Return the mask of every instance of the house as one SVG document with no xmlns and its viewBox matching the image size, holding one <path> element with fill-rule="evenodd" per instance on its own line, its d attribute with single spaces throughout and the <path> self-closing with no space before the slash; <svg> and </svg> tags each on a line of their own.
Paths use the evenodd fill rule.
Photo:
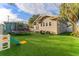
<svg viewBox="0 0 79 59">
<path fill-rule="evenodd" d="M 0 35 L 4 34 L 4 24 L 0 24 Z"/>
<path fill-rule="evenodd" d="M 16 22 L 4 22 L 5 26 L 5 31 L 8 33 L 12 32 L 12 30 L 16 28 Z"/>
<path fill-rule="evenodd" d="M 4 31 L 7 33 L 8 33 L 18 32 L 16 33 L 20 32 L 18 33 L 24 32 L 28 30 L 28 25 L 25 23 L 21 21 L 17 21 L 15 22 L 4 22 L 5 27 Z"/>
<path fill-rule="evenodd" d="M 44 32 L 48 32 L 54 34 L 59 34 L 65 32 L 67 32 L 67 27 L 68 29 L 67 24 L 65 21 L 61 20 L 62 19 L 58 16 L 39 16 L 33 23 L 33 31 L 36 32 L 42 32 L 40 31 Z"/>
</svg>

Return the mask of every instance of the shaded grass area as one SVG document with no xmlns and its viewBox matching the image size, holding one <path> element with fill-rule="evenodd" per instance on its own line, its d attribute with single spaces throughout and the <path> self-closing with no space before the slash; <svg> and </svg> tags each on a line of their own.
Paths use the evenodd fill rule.
<svg viewBox="0 0 79 59">
<path fill-rule="evenodd" d="M 42 35 L 38 33 L 30 33 L 32 34 L 24 35 L 13 35 L 11 36 L 21 41 L 22 40 L 27 40 L 27 44 L 22 45 L 18 46 L 14 45 L 11 43 L 11 48 L 7 50 L 3 51 L 0 51 L 0 55 L 3 56 L 73 56 L 77 55 L 75 56 L 79 55 L 79 38 L 77 37 L 78 38 L 67 35 L 61 34 L 63 35 L 45 35 L 47 34 L 43 35 Z"/>
</svg>

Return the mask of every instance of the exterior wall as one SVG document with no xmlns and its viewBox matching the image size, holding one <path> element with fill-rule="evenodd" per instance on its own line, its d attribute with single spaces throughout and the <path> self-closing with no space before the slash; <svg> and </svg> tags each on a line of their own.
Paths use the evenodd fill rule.
<svg viewBox="0 0 79 59">
<path fill-rule="evenodd" d="M 4 25 L 0 24 L 0 35 L 5 33 L 3 33 L 4 31 L 3 26 Z"/>
<path fill-rule="evenodd" d="M 12 32 L 12 31 L 15 27 L 16 23 L 5 23 L 5 27 L 6 27 L 5 31 L 8 32 Z"/>
<path fill-rule="evenodd" d="M 68 26 L 67 31 L 68 32 L 72 32 L 73 30 L 72 31 L 72 26 Z M 69 22 L 66 23 L 69 25 L 71 25 L 71 23 Z"/>
<path fill-rule="evenodd" d="M 58 34 L 62 33 L 67 32 L 68 27 L 67 26 L 67 25 L 59 21 L 58 22 L 57 26 L 58 25 L 57 29 L 58 27 Z"/>
<path fill-rule="evenodd" d="M 48 18 L 44 19 L 39 25 L 38 23 L 34 26 L 34 30 L 37 31 L 41 31 L 41 30 L 46 32 L 49 31 L 51 33 L 57 34 L 57 21 L 55 20 L 51 20 Z M 49 22 L 51 22 L 51 26 L 49 26 Z M 45 26 L 43 26 L 43 23 L 45 23 Z M 48 26 L 46 26 L 46 24 L 47 22 Z M 35 28 L 38 27 L 38 29 Z M 42 27 L 41 25 L 42 22 Z"/>
<path fill-rule="evenodd" d="M 36 31 L 39 32 L 39 24 L 37 23 L 32 27 L 34 27 L 33 31 L 36 32 Z"/>
</svg>

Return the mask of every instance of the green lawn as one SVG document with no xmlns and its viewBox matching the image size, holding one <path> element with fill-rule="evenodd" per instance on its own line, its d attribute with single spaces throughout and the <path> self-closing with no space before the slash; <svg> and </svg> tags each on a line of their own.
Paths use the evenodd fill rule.
<svg viewBox="0 0 79 59">
<path fill-rule="evenodd" d="M 75 56 L 79 55 L 79 38 L 78 37 L 74 37 L 66 35 L 43 35 L 36 33 L 38 34 L 35 33 L 33 33 L 31 34 L 14 36 L 13 37 L 19 40 L 27 40 L 28 43 L 23 45 L 18 46 L 14 45 L 11 43 L 11 48 L 7 50 L 4 51 L 0 51 L 0 55 L 3 56 L 72 56 L 77 55 Z"/>
</svg>

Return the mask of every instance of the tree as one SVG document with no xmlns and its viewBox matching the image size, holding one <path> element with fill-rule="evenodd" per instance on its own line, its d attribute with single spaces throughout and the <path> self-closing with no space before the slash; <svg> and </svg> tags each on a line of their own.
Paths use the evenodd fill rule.
<svg viewBox="0 0 79 59">
<path fill-rule="evenodd" d="M 60 10 L 60 16 L 66 20 L 67 20 L 71 23 L 73 31 L 73 33 L 77 33 L 78 32 L 77 27 L 77 23 L 79 16 L 79 4 L 77 3 L 63 3 L 62 5 L 61 3 Z"/>
<path fill-rule="evenodd" d="M 29 20 L 28 25 L 29 23 L 29 27 L 32 27 L 32 23 L 37 19 L 39 15 L 33 15 Z"/>
</svg>

